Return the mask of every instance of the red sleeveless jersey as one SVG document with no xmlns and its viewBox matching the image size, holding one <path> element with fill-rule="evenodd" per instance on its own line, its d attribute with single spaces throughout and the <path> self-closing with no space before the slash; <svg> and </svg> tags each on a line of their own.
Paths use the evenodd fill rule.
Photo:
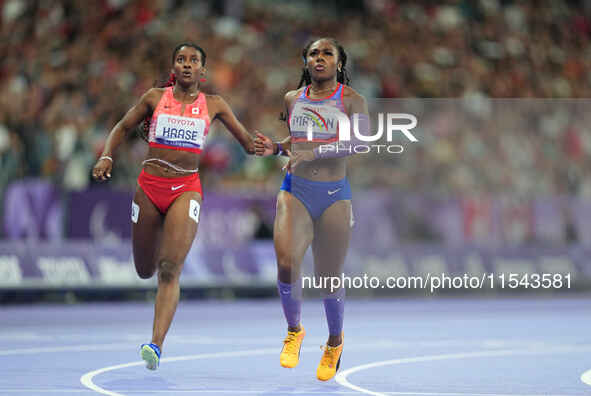
<svg viewBox="0 0 591 396">
<path fill-rule="evenodd" d="M 150 147 L 154 147 L 172 149 L 192 152 L 197 153 L 201 153 L 211 122 L 208 111 L 205 95 L 201 91 L 193 103 L 188 104 L 184 104 L 176 100 L 173 95 L 173 87 L 167 87 L 152 115 L 150 126 L 148 139 Z"/>
</svg>

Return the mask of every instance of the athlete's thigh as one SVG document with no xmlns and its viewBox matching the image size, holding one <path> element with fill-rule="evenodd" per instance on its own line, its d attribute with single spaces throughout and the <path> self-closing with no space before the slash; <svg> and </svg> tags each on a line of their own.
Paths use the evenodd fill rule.
<svg viewBox="0 0 591 396">
<path fill-rule="evenodd" d="M 299 266 L 306 251 L 314 237 L 313 222 L 305 206 L 294 196 L 289 192 L 281 190 L 278 195 L 277 202 L 276 215 L 274 225 L 274 242 L 276 253 L 279 258 L 283 257 Z"/>
<path fill-rule="evenodd" d="M 315 237 L 312 244 L 315 266 L 315 274 L 318 276 L 332 276 L 339 275 L 342 271 L 350 240 L 351 234 L 351 201 L 346 200 L 336 202 L 329 207 L 323 213 L 314 223 L 314 233 Z"/>
<path fill-rule="evenodd" d="M 159 211 L 144 192 L 140 186 L 138 186 L 132 202 L 132 240 L 134 260 L 137 272 L 142 277 L 149 277 L 154 273 L 155 269 L 158 250 L 160 245 L 162 228 L 164 220 L 164 216 Z"/>
<path fill-rule="evenodd" d="M 165 219 L 164 224 L 161 245 L 157 261 L 166 260 L 182 267 L 185 259 L 191 247 L 197 232 L 202 198 L 198 192 L 189 191 L 184 193 L 177 198 L 168 209 Z"/>
</svg>

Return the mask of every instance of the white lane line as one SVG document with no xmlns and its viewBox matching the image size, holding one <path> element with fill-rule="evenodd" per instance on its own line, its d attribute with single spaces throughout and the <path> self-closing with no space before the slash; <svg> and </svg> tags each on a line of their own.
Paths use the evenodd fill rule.
<svg viewBox="0 0 591 396">
<path fill-rule="evenodd" d="M 153 393 L 158 394 L 164 393 L 177 394 L 183 393 L 188 394 L 200 394 L 204 393 L 209 394 L 215 393 L 216 394 L 229 394 L 233 395 L 248 394 L 268 394 L 270 389 L 248 390 L 229 389 L 227 390 L 162 390 L 144 391 L 140 390 L 130 391 L 116 390 L 119 392 L 130 394 L 136 393 L 139 394 L 149 394 Z M 348 391 L 309 391 L 298 390 L 294 391 L 281 391 L 280 394 L 291 394 L 295 395 L 302 394 L 307 395 L 314 394 L 325 395 L 354 394 L 358 394 L 358 392 Z"/>
<path fill-rule="evenodd" d="M 434 393 L 414 392 L 384 392 L 385 395 L 431 396 L 575 396 L 572 394 L 508 394 L 484 393 L 446 393 L 438 392 Z M 127 393 L 139 393 L 143 394 L 150 393 L 170 393 L 174 394 L 183 393 L 215 393 L 222 394 L 226 393 L 234 395 L 247 394 L 268 394 L 270 389 L 262 389 L 260 390 L 188 390 L 184 391 L 172 390 L 148 391 L 136 391 L 124 392 Z M 358 396 L 359 392 L 349 391 L 281 391 L 280 394 L 292 394 L 296 395 L 301 394 L 305 395 L 316 394 L 325 395 L 354 394 Z"/>
<path fill-rule="evenodd" d="M 161 359 L 161 362 L 173 362 L 190 360 L 224 358 L 230 357 L 253 356 L 271 354 L 277 353 L 277 348 L 271 349 L 259 349 L 230 352 L 224 352 L 201 354 L 181 356 Z M 105 372 L 136 366 L 140 366 L 146 363 L 142 361 L 139 361 L 102 368 L 85 374 L 80 379 L 81 384 L 90 389 L 102 394 L 113 396 L 124 396 L 123 394 L 106 390 L 94 384 L 92 380 L 95 376 Z"/>
<path fill-rule="evenodd" d="M 423 362 L 439 361 L 444 360 L 507 356 L 520 355 L 540 355 L 560 353 L 580 352 L 586 350 L 590 350 L 591 346 L 568 346 L 566 347 L 557 347 L 540 350 L 525 349 L 519 350 L 508 350 L 486 351 L 446 354 L 424 356 L 418 357 L 397 359 L 382 361 L 356 366 L 338 373 L 335 377 L 336 382 L 343 386 L 361 393 L 376 396 L 399 395 L 417 395 L 421 396 L 444 395 L 448 396 L 457 395 L 468 395 L 479 396 L 478 394 L 470 393 L 443 393 L 439 392 L 435 393 L 421 392 L 376 392 L 353 384 L 348 381 L 347 377 L 352 374 L 361 371 L 384 366 Z M 534 396 L 532 395 L 502 394 L 479 394 L 482 396 Z"/>
<path fill-rule="evenodd" d="M 0 394 L 13 393 L 37 394 L 40 393 L 60 393 L 58 394 L 67 393 L 72 393 L 76 394 L 85 393 L 90 393 L 91 391 L 87 389 L 82 389 L 78 388 L 72 389 L 58 389 L 60 388 L 52 389 L 27 389 L 23 388 L 19 389 L 6 389 L 0 388 Z"/>
<path fill-rule="evenodd" d="M 591 385 L 591 369 L 585 372 L 580 376 L 580 380 L 584 383 L 588 385 Z"/>
<path fill-rule="evenodd" d="M 252 356 L 278 353 L 277 352 L 277 348 L 271 349 L 258 349 L 230 352 L 224 352 L 189 355 L 161 359 L 161 363 L 203 359 L 210 359 L 231 357 Z M 142 361 L 128 363 L 106 367 L 84 374 L 80 379 L 81 384 L 90 389 L 102 394 L 113 396 L 125 396 L 122 394 L 104 389 L 94 384 L 92 380 L 95 376 L 106 372 L 134 366 L 140 366 L 146 363 Z"/>
<path fill-rule="evenodd" d="M 543 354 L 577 352 L 591 348 L 590 346 L 553 347 L 549 345 L 541 352 L 530 349 L 516 350 L 504 350 L 486 351 L 457 354 L 447 354 L 383 361 L 354 367 L 337 374 L 335 380 L 342 385 L 357 392 L 380 396 L 389 395 L 423 395 L 427 396 L 434 395 L 467 395 L 469 394 L 446 393 L 394 392 L 373 392 L 349 383 L 346 377 L 355 372 L 380 366 L 449 359 L 458 359 L 476 357 L 485 357 L 504 356 L 520 354 L 524 355 L 533 354 Z M 172 362 L 205 359 L 212 359 L 230 357 L 253 356 L 273 354 L 277 354 L 277 348 L 270 349 L 257 349 L 240 351 L 211 353 L 179 356 L 161 359 L 161 362 Z M 87 373 L 81 376 L 80 381 L 82 385 L 96 392 L 111 396 L 125 396 L 121 391 L 110 391 L 102 388 L 93 383 L 93 378 L 102 373 L 125 368 L 145 365 L 144 361 L 138 361 L 101 368 Z M 383 347 L 391 345 L 385 341 L 369 344 L 359 344 L 351 346 L 347 349 L 365 349 L 373 347 Z M 535 396 L 533 395 L 506 395 L 482 394 L 482 396 Z M 314 347 L 306 347 L 301 349 L 307 352 L 318 350 Z M 165 393 L 168 391 L 153 391 L 143 390 L 144 393 Z M 226 390 L 218 390 L 217 393 L 224 393 Z M 236 392 L 229 389 L 228 393 Z M 202 392 L 197 390 L 188 392 Z M 132 391 L 124 393 L 135 393 Z M 557 396 L 566 396 L 564 395 L 553 395 Z"/>
<path fill-rule="evenodd" d="M 97 351 L 100 350 L 111 350 L 137 348 L 137 346 L 129 343 L 113 343 L 111 344 L 83 345 L 78 345 L 55 347 L 45 347 L 25 348 L 6 350 L 0 350 L 0 356 L 19 355 L 31 354 L 46 353 L 69 352 Z"/>
<path fill-rule="evenodd" d="M 161 363 L 205 359 L 211 359 L 231 357 L 266 355 L 278 354 L 279 349 L 276 346 L 275 348 L 244 350 L 245 351 L 224 352 L 210 353 L 164 358 L 161 359 Z M 122 393 L 106 390 L 93 383 L 93 378 L 98 375 L 106 372 L 131 367 L 144 365 L 145 361 L 137 361 L 128 363 L 101 368 L 84 374 L 80 379 L 81 384 L 99 393 L 111 396 L 124 396 Z M 381 348 L 388 345 L 387 343 L 378 342 L 366 344 L 357 344 L 347 349 L 366 349 L 374 347 Z M 307 352 L 314 351 L 318 351 L 318 347 L 305 347 L 301 350 Z"/>
<path fill-rule="evenodd" d="M 477 342 L 469 342 L 457 340 L 426 341 L 407 341 L 409 342 L 392 341 L 388 339 L 378 339 L 372 345 L 378 343 L 384 347 L 404 349 L 405 348 L 427 348 L 446 347 L 451 348 L 455 347 L 468 346 L 490 348 L 500 348 L 523 347 L 525 342 L 531 348 L 537 347 L 544 348 L 551 346 L 559 346 L 547 343 L 539 342 L 514 341 L 508 342 L 501 340 L 490 339 Z M 43 347 L 34 347 L 0 350 L 0 356 L 5 356 L 27 354 L 67 352 L 100 351 L 100 350 L 133 349 L 141 344 L 143 338 L 139 337 L 124 343 L 85 344 Z M 211 338 L 193 338 L 175 337 L 173 336 L 167 339 L 167 344 L 172 346 L 178 344 L 193 344 L 208 345 L 227 344 L 227 339 Z M 271 340 L 267 342 L 253 339 L 233 344 L 240 345 L 255 345 L 259 346 L 270 345 L 276 346 L 277 342 Z M 311 343 L 320 345 L 325 342 L 325 338 L 315 337 L 317 338 L 306 339 L 307 343 Z M 357 345 L 350 341 L 349 341 L 349 345 Z"/>
</svg>

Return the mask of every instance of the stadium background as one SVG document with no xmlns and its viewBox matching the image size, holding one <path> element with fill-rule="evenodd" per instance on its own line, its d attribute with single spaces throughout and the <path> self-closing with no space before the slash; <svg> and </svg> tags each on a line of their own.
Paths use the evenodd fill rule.
<svg viewBox="0 0 591 396">
<path fill-rule="evenodd" d="M 357 223 L 353 246 L 346 265 L 349 273 L 381 276 L 434 273 L 544 272 L 573 274 L 573 289 L 586 290 L 591 271 L 588 257 L 591 252 L 591 136 L 585 98 L 591 93 L 590 1 L 299 1 L 48 1 L 0 0 L 2 39 L 0 43 L 0 194 L 2 213 L 0 256 L 1 301 L 103 298 L 106 294 L 129 298 L 128 290 L 154 290 L 154 282 L 138 280 L 131 262 L 129 212 L 131 196 L 147 145 L 137 136 L 131 136 L 116 155 L 112 181 L 106 184 L 94 184 L 89 175 L 109 130 L 146 89 L 168 76 L 172 48 L 181 41 L 194 41 L 206 50 L 208 75 L 203 91 L 222 95 L 248 130 L 258 130 L 279 139 L 288 133 L 279 118 L 285 92 L 296 87 L 302 68 L 301 49 L 311 37 L 335 36 L 348 51 L 353 87 L 368 98 L 388 98 L 402 102 L 411 98 L 448 98 L 444 101 L 424 101 L 441 110 L 430 114 L 419 143 L 400 156 L 359 155 L 349 160 Z M 210 134 L 202 162 L 205 198 L 197 241 L 190 254 L 183 275 L 184 295 L 273 295 L 275 285 L 275 260 L 271 242 L 274 198 L 280 184 L 282 160 L 247 157 L 224 129 L 217 124 Z M 519 119 L 521 105 L 533 114 Z M 491 118 L 491 108 L 501 108 L 500 116 Z M 457 116 L 464 113 L 486 117 Z M 427 292 L 408 289 L 396 292 Z M 495 294 L 509 291 L 487 290 Z"/>
</svg>

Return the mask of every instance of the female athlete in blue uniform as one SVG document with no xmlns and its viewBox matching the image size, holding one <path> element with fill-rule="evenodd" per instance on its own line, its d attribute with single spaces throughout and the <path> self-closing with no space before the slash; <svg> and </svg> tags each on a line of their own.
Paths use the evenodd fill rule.
<svg viewBox="0 0 591 396">
<path fill-rule="evenodd" d="M 289 331 L 279 358 L 283 367 L 293 368 L 299 363 L 299 353 L 305 331 L 300 322 L 301 303 L 300 292 L 301 263 L 307 249 L 311 244 L 314 258 L 315 276 L 322 278 L 341 276 L 351 233 L 352 220 L 351 190 L 346 175 L 346 156 L 352 152 L 339 141 L 339 118 L 351 118 L 355 113 L 360 130 L 368 127 L 368 111 L 365 99 L 346 84 L 350 82 L 345 69 L 347 58 L 344 49 L 334 39 L 324 38 L 309 43 L 303 50 L 304 68 L 299 89 L 286 93 L 285 98 L 290 136 L 280 143 L 274 143 L 266 136 L 257 133 L 255 148 L 257 155 L 287 154 L 290 158 L 287 166 L 288 172 L 278 195 L 276 216 L 274 228 L 274 242 L 278 265 L 278 288 Z M 330 293 L 325 289 L 324 304 L 329 330 L 329 337 L 317 371 L 317 378 L 324 381 L 333 377 L 338 369 L 343 347 L 343 334 L 344 288 Z"/>
</svg>

